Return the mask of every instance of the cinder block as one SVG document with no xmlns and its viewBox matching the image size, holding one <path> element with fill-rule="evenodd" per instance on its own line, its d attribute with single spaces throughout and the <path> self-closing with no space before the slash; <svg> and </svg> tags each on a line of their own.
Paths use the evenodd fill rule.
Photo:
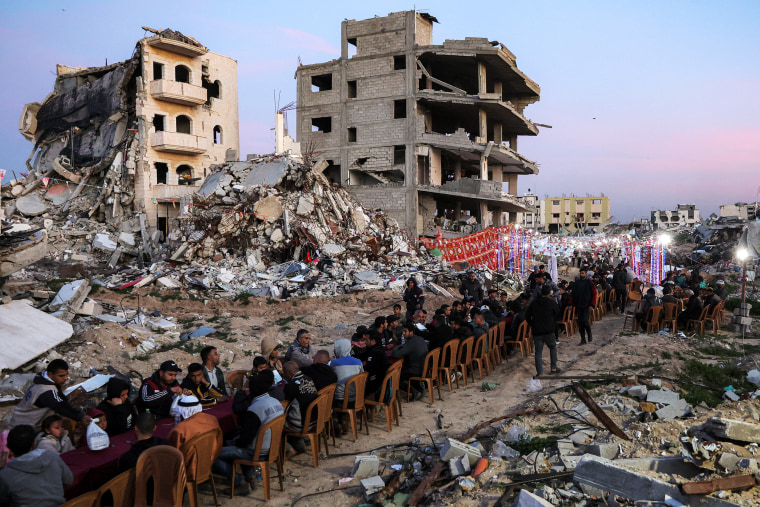
<svg viewBox="0 0 760 507">
<path fill-rule="evenodd" d="M 680 398 L 679 394 L 676 392 L 664 390 L 652 390 L 648 391 L 646 400 L 647 402 L 664 404 L 665 405 L 669 405 L 677 402 Z"/>
<path fill-rule="evenodd" d="M 448 461 L 459 456 L 466 455 L 472 468 L 482 456 L 479 450 L 471 446 L 450 438 L 442 445 L 440 452 L 441 460 Z"/>
</svg>

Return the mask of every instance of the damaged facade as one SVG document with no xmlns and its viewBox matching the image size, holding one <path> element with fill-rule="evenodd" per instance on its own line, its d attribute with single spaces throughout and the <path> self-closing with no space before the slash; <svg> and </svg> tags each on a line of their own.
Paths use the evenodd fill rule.
<svg viewBox="0 0 760 507">
<path fill-rule="evenodd" d="M 463 234 L 456 225 L 463 217 L 480 226 L 501 225 L 503 211 L 514 221 L 517 213 L 527 209 L 517 201 L 517 175 L 538 173 L 536 164 L 517 153 L 518 135 L 537 135 L 539 128 L 522 114 L 526 106 L 539 100 L 540 87 L 517 68 L 514 55 L 503 45 L 480 37 L 445 41 L 440 45 L 433 45 L 433 16 L 413 10 L 361 21 L 347 20 L 341 25 L 342 57 L 329 62 L 299 67 L 296 73 L 298 91 L 297 108 L 298 138 L 304 155 L 317 153 L 330 163 L 323 174 L 344 186 L 369 208 L 381 208 L 399 221 L 411 236 L 432 235 L 441 227 L 449 236 Z M 502 183 L 508 183 L 508 200 L 502 197 Z"/>
<path fill-rule="evenodd" d="M 139 214 L 144 214 L 144 226 L 167 233 L 171 218 L 178 216 L 179 199 L 197 190 L 210 165 L 236 159 L 239 148 L 237 82 L 237 62 L 231 58 L 213 53 L 196 40 L 170 29 L 159 31 L 142 27 L 154 34 L 140 40 L 130 60 L 101 67 L 77 68 L 58 65 L 54 91 L 41 103 L 26 104 L 20 120 L 19 131 L 35 145 L 26 164 L 30 170 L 29 183 L 14 205 L 24 217 L 44 214 L 50 204 L 64 214 L 73 210 L 86 212 L 91 218 L 129 229 L 125 223 Z M 50 179 L 43 197 L 37 194 L 43 183 L 36 176 Z M 134 219 L 131 225 L 136 232 L 139 228 Z M 29 195 L 27 204 L 20 198 Z"/>
</svg>

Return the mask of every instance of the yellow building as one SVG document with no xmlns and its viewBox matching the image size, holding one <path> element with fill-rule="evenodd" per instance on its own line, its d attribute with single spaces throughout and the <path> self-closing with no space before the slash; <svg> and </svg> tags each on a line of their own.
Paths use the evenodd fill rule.
<svg viewBox="0 0 760 507">
<path fill-rule="evenodd" d="M 603 196 L 594 196 L 580 197 L 572 196 L 570 197 L 548 197 L 544 199 L 544 231 L 552 233 L 568 232 L 573 233 L 582 231 L 589 228 L 599 231 L 602 225 L 611 218 L 609 197 Z"/>
</svg>

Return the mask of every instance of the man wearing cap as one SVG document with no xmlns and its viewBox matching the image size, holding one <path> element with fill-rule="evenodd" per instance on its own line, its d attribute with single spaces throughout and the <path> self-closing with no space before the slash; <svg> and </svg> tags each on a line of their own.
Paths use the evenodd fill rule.
<svg viewBox="0 0 760 507">
<path fill-rule="evenodd" d="M 170 411 L 177 423 L 168 436 L 169 444 L 179 449 L 197 435 L 204 434 L 211 431 L 216 431 L 216 442 L 211 451 L 211 460 L 215 460 L 219 455 L 223 445 L 223 437 L 220 425 L 216 417 L 202 412 L 202 405 L 198 398 L 192 395 L 182 395 L 174 398 Z M 194 481 L 197 465 L 194 461 L 197 457 L 191 456 L 185 464 L 187 473 L 187 481 Z M 209 459 L 205 455 L 202 459 Z"/>
<path fill-rule="evenodd" d="M 728 291 L 725 287 L 725 285 L 724 280 L 721 279 L 716 281 L 716 285 L 715 294 L 717 296 L 723 301 L 727 300 L 728 294 L 729 296 Z"/>
<path fill-rule="evenodd" d="M 463 281 L 459 290 L 460 294 L 462 294 L 466 300 L 472 301 L 473 305 L 479 305 L 483 298 L 483 289 L 479 280 L 477 279 L 474 271 L 468 271 L 467 278 Z"/>
<path fill-rule="evenodd" d="M 160 368 L 152 375 L 148 379 L 144 380 L 140 391 L 142 410 L 150 411 L 157 418 L 162 418 L 169 417 L 173 399 L 173 396 L 182 394 L 182 389 L 177 380 L 177 373 L 182 371 L 175 362 L 171 360 L 167 360 L 161 364 Z"/>
<path fill-rule="evenodd" d="M 228 395 L 226 388 L 224 372 L 218 367 L 221 361 L 221 358 L 216 348 L 212 346 L 207 346 L 202 350 L 200 355 L 203 366 L 203 375 L 205 379 L 209 383 L 224 395 Z"/>
<path fill-rule="evenodd" d="M 228 397 L 204 378 L 203 371 L 204 366 L 199 363 L 193 363 L 188 366 L 188 374 L 181 384 L 183 392 L 189 392 L 198 398 L 202 406 L 209 406 L 227 401 Z"/>
</svg>

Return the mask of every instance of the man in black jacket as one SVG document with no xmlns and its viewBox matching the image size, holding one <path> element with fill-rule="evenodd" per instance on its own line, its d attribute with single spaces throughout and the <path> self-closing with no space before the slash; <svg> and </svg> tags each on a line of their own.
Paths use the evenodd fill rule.
<svg viewBox="0 0 760 507">
<path fill-rule="evenodd" d="M 619 305 L 621 315 L 625 313 L 625 308 L 627 304 L 627 272 L 622 262 L 617 267 L 613 275 L 613 280 L 612 284 L 615 291 L 617 304 Z"/>
<path fill-rule="evenodd" d="M 576 314 L 578 319 L 579 331 L 581 338 L 579 345 L 584 345 L 588 342 L 592 342 L 592 334 L 589 319 L 590 308 L 595 304 L 595 288 L 592 283 L 588 278 L 588 271 L 586 267 L 580 268 L 579 278 L 576 282 L 572 294 L 573 303 L 576 308 Z M 588 340 L 586 338 L 587 334 Z"/>
<path fill-rule="evenodd" d="M 531 327 L 535 348 L 535 364 L 537 373 L 536 376 L 543 376 L 542 356 L 544 344 L 548 347 L 550 352 L 551 373 L 560 373 L 557 363 L 556 336 L 557 321 L 561 318 L 559 307 L 551 296 L 552 292 L 550 287 L 544 286 L 540 297 L 533 301 L 526 311 L 526 320 Z"/>
</svg>

